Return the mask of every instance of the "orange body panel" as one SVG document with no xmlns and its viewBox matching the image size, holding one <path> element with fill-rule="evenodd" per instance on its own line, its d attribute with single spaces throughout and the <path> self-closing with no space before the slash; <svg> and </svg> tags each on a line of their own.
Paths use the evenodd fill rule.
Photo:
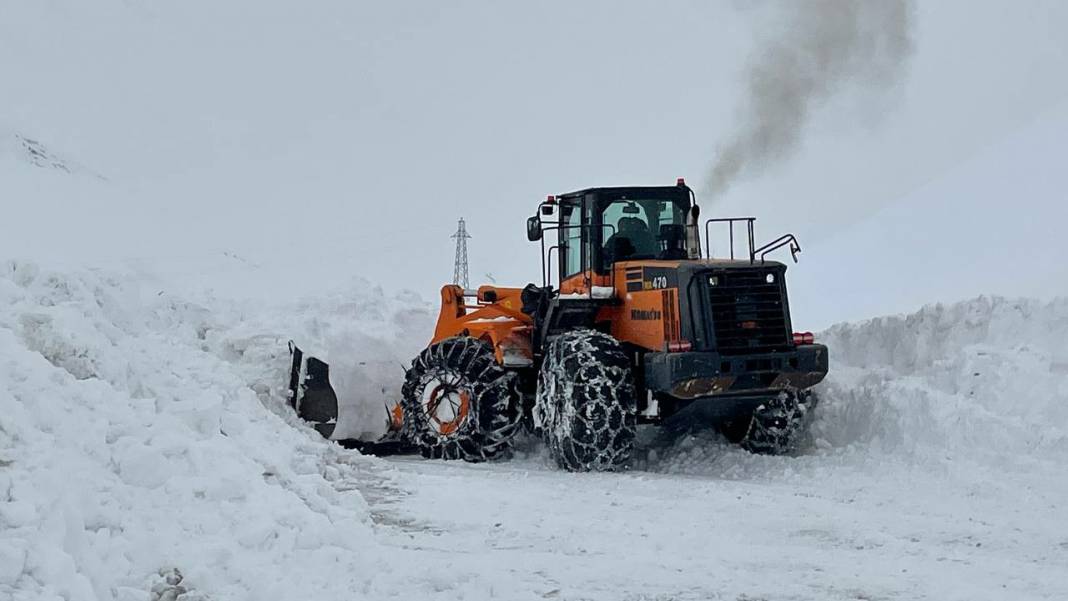
<svg viewBox="0 0 1068 601">
<path fill-rule="evenodd" d="M 617 263 L 614 267 L 615 291 L 622 304 L 601 311 L 611 324 L 610 333 L 616 338 L 653 351 L 664 351 L 668 343 L 678 341 L 680 336 L 679 315 L 679 290 L 676 284 L 659 286 L 656 280 L 645 273 L 646 268 L 677 273 L 678 261 L 635 261 Z M 634 290 L 628 284 L 640 284 L 640 289 Z"/>
<path fill-rule="evenodd" d="M 612 279 L 610 275 L 603 275 L 595 274 L 591 270 L 571 276 L 560 283 L 560 290 L 561 294 L 590 294 L 590 287 L 607 287 L 612 285 Z"/>
<path fill-rule="evenodd" d="M 561 283 L 561 293 L 600 296 L 610 288 L 616 302 L 600 310 L 595 321 L 607 325 L 607 331 L 617 339 L 649 350 L 658 351 L 665 350 L 667 344 L 680 340 L 679 315 L 679 291 L 676 285 L 660 285 L 644 274 L 647 267 L 662 272 L 672 272 L 677 270 L 679 263 L 674 261 L 643 260 L 639 261 L 622 261 L 615 264 L 612 274 L 599 275 L 589 271 L 572 276 Z"/>
<path fill-rule="evenodd" d="M 531 340 L 533 320 L 522 311 L 521 289 L 486 286 L 480 287 L 475 297 L 465 295 L 463 289 L 456 285 L 446 285 L 441 290 L 442 304 L 432 344 L 453 336 L 466 335 L 486 341 L 493 346 L 498 363 L 507 366 L 519 366 L 530 365 L 534 362 Z"/>
</svg>

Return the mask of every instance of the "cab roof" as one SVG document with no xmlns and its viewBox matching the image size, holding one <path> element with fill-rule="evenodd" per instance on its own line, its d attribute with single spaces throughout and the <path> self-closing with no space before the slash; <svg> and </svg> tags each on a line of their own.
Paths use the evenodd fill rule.
<svg viewBox="0 0 1068 601">
<path fill-rule="evenodd" d="M 670 186 L 632 186 L 610 187 L 594 187 L 557 195 L 557 199 L 569 199 L 580 198 L 590 194 L 597 195 L 616 196 L 633 195 L 637 196 L 673 198 L 681 194 L 685 197 L 689 198 L 689 188 L 684 185 L 672 185 Z"/>
</svg>

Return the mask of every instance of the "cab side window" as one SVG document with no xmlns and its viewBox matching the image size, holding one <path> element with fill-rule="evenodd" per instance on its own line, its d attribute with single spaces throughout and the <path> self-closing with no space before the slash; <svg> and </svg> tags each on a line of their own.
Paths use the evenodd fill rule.
<svg viewBox="0 0 1068 601">
<path fill-rule="evenodd" d="M 561 233 L 561 253 L 564 259 L 563 279 L 582 271 L 582 236 L 583 232 L 582 223 L 582 209 L 575 204 L 564 207 L 563 220 L 566 227 Z"/>
</svg>

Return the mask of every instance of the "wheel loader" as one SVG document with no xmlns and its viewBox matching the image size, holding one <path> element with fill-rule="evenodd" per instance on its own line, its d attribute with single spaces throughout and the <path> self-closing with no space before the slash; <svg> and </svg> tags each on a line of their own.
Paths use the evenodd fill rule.
<svg viewBox="0 0 1068 601">
<path fill-rule="evenodd" d="M 780 454 L 796 452 L 818 399 L 811 390 L 828 372 L 828 351 L 807 332 L 793 332 L 785 279 L 786 265 L 768 258 L 774 251 L 789 250 L 795 262 L 801 246 L 791 233 L 757 246 L 753 217 L 709 219 L 702 225 L 694 193 L 681 177 L 673 186 L 592 188 L 548 197 L 527 222 L 527 239 L 541 244 L 541 283 L 519 288 L 484 285 L 473 291 L 451 284 L 442 287 L 440 312 L 430 344 L 410 363 L 397 404 L 389 409 L 389 432 L 383 440 L 354 444 L 370 453 L 417 452 L 427 457 L 479 461 L 507 456 L 516 432 L 526 429 L 541 435 L 557 465 L 572 472 L 624 469 L 633 448 L 637 423 L 656 423 L 672 429 L 697 425 L 716 427 L 730 440 L 755 453 Z M 292 347 L 291 401 L 296 409 L 326 435 L 338 407 L 326 364 Z M 716 251 L 710 239 L 714 229 L 718 233 Z"/>
</svg>

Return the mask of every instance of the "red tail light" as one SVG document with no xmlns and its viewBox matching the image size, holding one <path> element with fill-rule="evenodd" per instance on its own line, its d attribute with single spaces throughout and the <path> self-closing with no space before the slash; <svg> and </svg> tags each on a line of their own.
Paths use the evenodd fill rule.
<svg viewBox="0 0 1068 601">
<path fill-rule="evenodd" d="M 811 332 L 794 332 L 793 335 L 793 341 L 796 346 L 805 345 L 809 345 L 814 344 L 814 334 Z"/>
<path fill-rule="evenodd" d="M 668 342 L 667 347 L 668 352 L 687 352 L 692 349 L 692 345 L 690 341 L 682 340 L 678 341 L 674 341 Z"/>
</svg>

